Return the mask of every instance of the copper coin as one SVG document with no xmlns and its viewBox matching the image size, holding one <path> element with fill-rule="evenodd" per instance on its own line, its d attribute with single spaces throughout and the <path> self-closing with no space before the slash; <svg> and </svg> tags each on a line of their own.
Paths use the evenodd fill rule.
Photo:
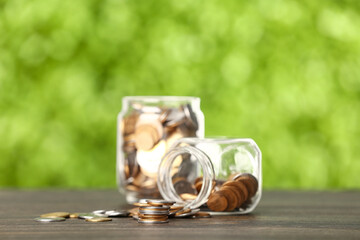
<svg viewBox="0 0 360 240">
<path fill-rule="evenodd" d="M 248 198 L 252 198 L 256 193 L 258 189 L 258 182 L 256 178 L 251 174 L 247 173 L 243 173 L 245 174 L 241 174 L 234 178 L 235 181 L 239 181 L 244 183 L 247 189 L 249 194 Z"/>
<path fill-rule="evenodd" d="M 237 188 L 233 186 L 225 186 L 221 188 L 221 190 L 225 190 L 227 189 L 233 192 L 236 196 L 236 207 L 234 208 L 239 208 L 243 202 L 243 199 L 241 194 Z"/>
<path fill-rule="evenodd" d="M 211 218 L 211 215 L 209 213 L 205 212 L 200 212 L 196 213 L 193 217 L 194 218 Z"/>
<path fill-rule="evenodd" d="M 195 186 L 196 184 L 197 183 L 201 181 L 202 182 L 203 181 L 203 177 L 197 177 L 194 182 Z"/>
<path fill-rule="evenodd" d="M 239 203 L 241 207 L 241 204 L 247 200 L 248 196 L 248 191 L 244 183 L 237 181 L 228 181 L 223 184 L 223 186 L 232 186 L 236 188 L 239 192 L 241 196 L 240 202 Z"/>
<path fill-rule="evenodd" d="M 222 192 L 227 199 L 228 205 L 225 211 L 233 211 L 236 207 L 238 203 L 238 201 L 236 195 L 233 190 L 229 189 L 224 189 L 219 191 L 220 192 Z"/>
<path fill-rule="evenodd" d="M 224 211 L 227 209 L 228 205 L 228 201 L 227 199 L 222 192 L 218 191 L 213 193 L 209 196 L 209 198 L 207 202 L 207 206 L 213 211 L 220 212 L 220 211 Z"/>
<path fill-rule="evenodd" d="M 202 181 L 198 181 L 195 185 L 195 188 L 199 194 L 199 191 L 200 193 L 203 183 Z"/>
</svg>

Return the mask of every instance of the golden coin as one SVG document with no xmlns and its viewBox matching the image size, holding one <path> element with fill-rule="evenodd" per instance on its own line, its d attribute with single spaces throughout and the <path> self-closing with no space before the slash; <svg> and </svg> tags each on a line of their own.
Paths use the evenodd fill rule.
<svg viewBox="0 0 360 240">
<path fill-rule="evenodd" d="M 142 207 L 153 206 L 148 203 L 133 203 L 134 206 Z"/>
<path fill-rule="evenodd" d="M 183 205 L 172 205 L 170 208 L 170 210 L 176 210 L 176 211 L 180 210 L 185 206 Z"/>
<path fill-rule="evenodd" d="M 68 218 L 70 214 L 71 213 L 65 212 L 54 212 L 50 213 L 43 214 L 39 217 L 46 218 L 55 218 L 59 217 Z"/>
<path fill-rule="evenodd" d="M 87 218 L 86 221 L 91 222 L 103 222 L 112 221 L 112 220 L 111 218 L 99 217 L 95 217 L 93 218 Z"/>
<path fill-rule="evenodd" d="M 147 201 L 146 199 L 147 203 L 153 206 L 170 206 L 176 203 L 175 201 L 170 201 L 159 199 L 147 199 Z"/>
<path fill-rule="evenodd" d="M 134 207 L 136 208 L 133 208 L 127 211 L 131 214 L 134 213 L 138 213 L 139 211 L 139 207 Z"/>
<path fill-rule="evenodd" d="M 180 194 L 180 197 L 185 200 L 193 200 L 197 198 L 197 195 L 189 193 L 184 193 Z"/>
<path fill-rule="evenodd" d="M 185 209 L 184 209 L 180 211 L 179 210 L 176 214 L 175 212 L 175 216 L 179 216 L 179 215 L 191 212 L 191 209 L 189 208 Z"/>
<path fill-rule="evenodd" d="M 148 151 L 152 149 L 160 139 L 161 137 L 156 129 L 150 125 L 144 125 L 139 127 L 138 127 L 135 132 L 135 140 L 136 148 L 139 149 L 146 151 Z"/>
<path fill-rule="evenodd" d="M 79 217 L 79 213 L 70 213 L 69 217 L 72 218 L 78 218 Z"/>
</svg>

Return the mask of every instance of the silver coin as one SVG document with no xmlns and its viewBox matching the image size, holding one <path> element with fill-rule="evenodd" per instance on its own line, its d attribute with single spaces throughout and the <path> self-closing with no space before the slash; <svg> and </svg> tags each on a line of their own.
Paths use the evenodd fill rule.
<svg viewBox="0 0 360 240">
<path fill-rule="evenodd" d="M 167 223 L 170 221 L 168 220 L 159 221 L 157 220 L 146 220 L 140 219 L 139 218 L 138 223 L 151 224 L 158 224 Z"/>
<path fill-rule="evenodd" d="M 144 207 L 140 207 L 139 210 L 151 210 L 155 211 L 159 210 L 157 211 L 165 210 L 169 210 L 170 208 L 170 206 L 142 206 Z"/>
<path fill-rule="evenodd" d="M 141 199 L 137 202 L 139 203 L 143 203 L 146 204 L 148 199 Z"/>
<path fill-rule="evenodd" d="M 95 214 L 105 214 L 106 210 L 96 210 L 91 213 Z"/>
<path fill-rule="evenodd" d="M 89 213 L 80 213 L 78 216 L 78 218 L 83 219 L 88 219 L 98 217 L 100 217 L 99 214 Z M 106 217 L 108 216 L 106 215 L 105 215 Z M 103 213 L 102 215 L 104 215 Z"/>
<path fill-rule="evenodd" d="M 39 217 L 34 219 L 39 222 L 58 222 L 65 221 L 65 218 L 61 217 L 51 218 L 47 218 Z"/>
<path fill-rule="evenodd" d="M 147 215 L 145 214 L 158 215 L 168 215 L 169 213 L 169 211 L 160 211 L 144 210 L 139 210 L 139 213 L 142 214 Z"/>
<path fill-rule="evenodd" d="M 152 203 L 157 204 L 172 205 L 176 203 L 175 201 L 169 201 L 161 199 L 147 199 L 147 203 L 151 204 Z"/>
<path fill-rule="evenodd" d="M 181 124 L 185 119 L 185 113 L 182 111 L 177 110 L 179 109 L 170 109 L 170 111 L 167 116 L 167 118 L 164 124 L 169 127 L 175 127 Z"/>
<path fill-rule="evenodd" d="M 96 216 L 99 217 L 107 218 L 109 216 L 106 214 L 95 213 Z"/>
<path fill-rule="evenodd" d="M 139 215 L 134 215 L 131 217 L 135 220 L 139 220 Z"/>
<path fill-rule="evenodd" d="M 127 217 L 129 214 L 129 212 L 125 210 L 119 210 L 121 211 L 113 210 L 108 210 L 110 211 L 106 211 L 105 214 L 106 215 L 109 217 Z"/>
<path fill-rule="evenodd" d="M 189 217 L 195 215 L 198 211 L 199 213 L 200 209 L 192 209 L 191 212 L 185 213 L 184 213 L 180 215 L 174 216 L 177 218 Z"/>
</svg>

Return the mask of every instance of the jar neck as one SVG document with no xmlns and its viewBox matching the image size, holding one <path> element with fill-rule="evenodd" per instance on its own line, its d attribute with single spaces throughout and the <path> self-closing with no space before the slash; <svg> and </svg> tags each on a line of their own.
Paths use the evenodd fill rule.
<svg viewBox="0 0 360 240">
<path fill-rule="evenodd" d="M 158 176 L 158 187 L 161 194 L 165 200 L 174 201 L 181 203 L 184 203 L 186 208 L 197 208 L 206 202 L 211 192 L 214 182 L 215 173 L 212 162 L 206 154 L 202 151 L 194 147 L 190 146 L 184 146 L 180 147 L 171 148 L 163 158 L 159 167 Z M 196 199 L 192 200 L 191 202 L 185 201 L 179 196 L 174 187 L 172 181 L 172 177 L 171 172 L 173 164 L 177 157 L 184 154 L 189 154 L 195 158 L 198 162 L 202 169 L 203 175 L 203 183 L 200 191 Z"/>
</svg>

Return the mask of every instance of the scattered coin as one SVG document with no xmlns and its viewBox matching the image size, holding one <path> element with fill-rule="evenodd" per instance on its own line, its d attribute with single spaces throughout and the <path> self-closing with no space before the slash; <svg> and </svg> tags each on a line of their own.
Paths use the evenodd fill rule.
<svg viewBox="0 0 360 240">
<path fill-rule="evenodd" d="M 69 217 L 72 218 L 78 218 L 79 214 L 77 213 L 70 213 Z"/>
<path fill-rule="evenodd" d="M 91 213 L 95 214 L 105 214 L 106 210 L 96 210 Z"/>
<path fill-rule="evenodd" d="M 129 212 L 125 210 L 119 210 L 121 211 L 113 210 L 108 210 L 110 211 L 106 211 L 105 214 L 106 215 L 109 217 L 127 217 L 129 214 Z"/>
<path fill-rule="evenodd" d="M 183 209 L 179 211 L 178 210 L 175 214 L 175 216 L 178 216 L 184 214 L 192 212 L 191 211 L 191 209 L 189 208 L 185 209 Z"/>
<path fill-rule="evenodd" d="M 83 219 L 88 219 L 92 218 L 99 217 L 98 215 L 91 213 L 80 213 L 78 216 L 78 218 Z"/>
<path fill-rule="evenodd" d="M 50 213 L 43 214 L 39 217 L 46 218 L 58 218 L 56 217 L 68 218 L 70 214 L 71 213 L 65 212 L 54 212 Z"/>
<path fill-rule="evenodd" d="M 112 221 L 112 219 L 110 218 L 99 217 L 95 217 L 93 218 L 89 218 L 85 219 L 85 221 L 92 222 L 103 222 Z"/>
<path fill-rule="evenodd" d="M 187 212 L 180 214 L 175 214 L 175 217 L 178 218 L 188 217 L 193 216 L 199 212 L 201 210 L 199 209 L 192 209 L 188 212 Z"/>
<path fill-rule="evenodd" d="M 65 221 L 65 218 L 63 217 L 39 217 L 34 219 L 37 221 L 40 222 L 58 222 Z"/>
<path fill-rule="evenodd" d="M 195 218 L 211 218 L 211 215 L 209 213 L 205 212 L 198 212 L 192 217 Z"/>
</svg>

